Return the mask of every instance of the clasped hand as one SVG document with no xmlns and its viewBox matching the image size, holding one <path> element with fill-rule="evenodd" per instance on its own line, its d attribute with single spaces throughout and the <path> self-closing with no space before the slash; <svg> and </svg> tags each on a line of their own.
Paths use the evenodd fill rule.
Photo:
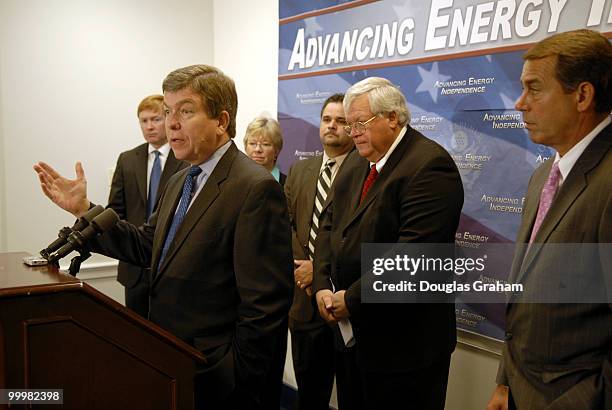
<svg viewBox="0 0 612 410">
<path fill-rule="evenodd" d="M 308 296 L 312 296 L 312 288 L 311 288 L 313 277 L 313 266 L 312 261 L 307 259 L 305 260 L 294 260 L 294 279 L 297 286 L 301 289 L 305 291 Z"/>
<path fill-rule="evenodd" d="M 326 322 L 334 323 L 344 319 L 347 319 L 350 315 L 345 302 L 345 290 L 336 291 L 335 293 L 328 289 L 317 291 L 316 297 L 317 305 L 321 316 Z"/>
</svg>

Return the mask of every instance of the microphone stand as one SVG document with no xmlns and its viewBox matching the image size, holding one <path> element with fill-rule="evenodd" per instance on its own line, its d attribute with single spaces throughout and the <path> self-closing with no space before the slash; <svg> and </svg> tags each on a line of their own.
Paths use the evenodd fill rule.
<svg viewBox="0 0 612 410">
<path fill-rule="evenodd" d="M 40 254 L 43 258 L 48 259 L 51 253 L 56 250 L 62 245 L 62 239 L 64 243 L 67 237 L 72 233 L 72 229 L 68 227 L 63 227 L 58 234 L 58 238 L 51 244 L 46 248 L 40 251 Z M 59 240 L 59 244 L 57 244 L 58 242 Z"/>
<path fill-rule="evenodd" d="M 78 251 L 79 255 L 74 257 L 71 261 L 68 273 L 75 277 L 79 271 L 82 262 L 89 258 L 91 254 L 87 248 L 87 240 L 103 232 L 116 224 L 119 219 L 118 215 L 110 208 L 101 212 L 95 217 L 91 221 L 90 225 L 82 229 L 82 231 L 73 230 L 68 237 L 65 244 L 45 258 L 51 263 L 55 263 L 60 259 L 67 255 L 74 250 Z"/>
<path fill-rule="evenodd" d="M 68 273 L 74 277 L 76 277 L 79 271 L 80 271 L 81 263 L 91 257 L 91 253 L 89 251 L 78 248 L 79 255 L 76 256 L 71 259 L 71 263 L 69 268 Z"/>
</svg>

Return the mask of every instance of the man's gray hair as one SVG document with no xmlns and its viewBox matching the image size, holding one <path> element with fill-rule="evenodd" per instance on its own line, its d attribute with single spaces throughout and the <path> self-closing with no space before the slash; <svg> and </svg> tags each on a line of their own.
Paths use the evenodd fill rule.
<svg viewBox="0 0 612 410">
<path fill-rule="evenodd" d="M 371 112 L 376 115 L 381 114 L 387 114 L 394 111 L 397 114 L 399 126 L 405 126 L 410 120 L 410 114 L 405 97 L 396 85 L 384 78 L 378 77 L 370 77 L 360 81 L 349 88 L 346 93 L 343 102 L 344 110 L 348 113 L 350 106 L 355 98 L 367 93 Z"/>
</svg>

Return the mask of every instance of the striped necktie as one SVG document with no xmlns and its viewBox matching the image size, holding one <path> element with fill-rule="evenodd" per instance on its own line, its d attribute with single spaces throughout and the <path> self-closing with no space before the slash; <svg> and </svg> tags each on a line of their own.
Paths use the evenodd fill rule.
<svg viewBox="0 0 612 410">
<path fill-rule="evenodd" d="M 315 242 L 319 229 L 320 216 L 331 186 L 332 180 L 332 168 L 336 162 L 334 159 L 329 159 L 326 163 L 318 178 L 313 212 L 311 226 L 308 243 L 309 257 L 312 260 L 314 256 Z"/>
</svg>

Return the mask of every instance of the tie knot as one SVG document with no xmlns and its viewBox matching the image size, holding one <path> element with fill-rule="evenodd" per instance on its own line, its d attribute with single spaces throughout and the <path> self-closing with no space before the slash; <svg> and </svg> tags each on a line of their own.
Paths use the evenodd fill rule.
<svg viewBox="0 0 612 410">
<path fill-rule="evenodd" d="M 160 151 L 156 150 L 152 151 L 152 153 L 156 156 L 154 157 L 159 158 L 161 154 Z"/>
<path fill-rule="evenodd" d="M 378 172 L 376 168 L 376 166 L 375 164 L 371 166 L 370 171 L 368 177 L 369 178 L 376 178 L 374 177 L 378 176 Z"/>
<path fill-rule="evenodd" d="M 335 159 L 328 159 L 326 163 L 326 167 L 332 168 L 335 165 L 336 161 Z"/>
<path fill-rule="evenodd" d="M 198 166 L 191 166 L 189 169 L 188 174 L 190 177 L 194 177 L 198 175 L 202 172 L 202 169 Z"/>
</svg>

